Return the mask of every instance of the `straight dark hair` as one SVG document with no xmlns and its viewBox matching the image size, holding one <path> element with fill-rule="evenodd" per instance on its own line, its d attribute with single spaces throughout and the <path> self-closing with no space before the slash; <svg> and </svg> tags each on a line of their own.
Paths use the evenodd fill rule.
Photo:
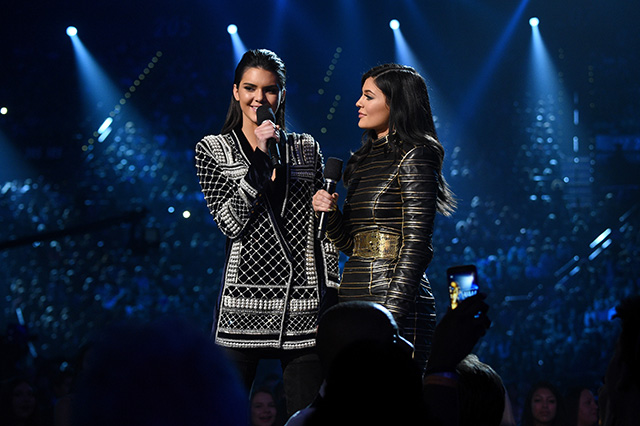
<svg viewBox="0 0 640 426">
<path fill-rule="evenodd" d="M 276 77 L 279 90 L 281 92 L 285 89 L 286 83 L 286 71 L 285 64 L 279 56 L 270 50 L 264 49 L 256 49 L 245 52 L 235 70 L 234 84 L 237 88 L 248 68 L 259 68 L 273 73 Z M 238 102 L 234 97 L 232 92 L 230 103 L 225 121 L 221 131 L 222 134 L 227 133 L 242 123 L 242 111 Z M 278 108 L 275 112 L 276 124 L 283 130 L 285 130 L 285 99 L 280 104 Z"/>
<path fill-rule="evenodd" d="M 526 397 L 522 412 L 521 426 L 533 426 L 534 424 L 532 405 L 531 407 L 534 394 L 538 389 L 546 388 L 553 394 L 556 399 L 556 417 L 551 422 L 549 426 L 564 425 L 564 407 L 561 395 L 553 384 L 547 381 L 539 381 L 530 388 Z"/>
<path fill-rule="evenodd" d="M 567 426 L 577 426 L 578 422 L 578 415 L 580 408 L 580 401 L 581 395 L 584 390 L 591 391 L 588 387 L 584 386 L 578 386 L 570 389 L 565 395 L 564 400 L 566 411 L 566 416 Z"/>
<path fill-rule="evenodd" d="M 457 206 L 454 196 L 442 174 L 442 166 L 444 158 L 444 148 L 438 139 L 432 114 L 426 82 L 422 77 L 413 67 L 390 63 L 373 67 L 362 76 L 361 83 L 362 87 L 368 78 L 372 78 L 376 85 L 386 97 L 386 102 L 390 110 L 389 125 L 389 145 L 393 155 L 397 158 L 403 153 L 416 146 L 426 146 L 435 154 L 437 161 L 438 192 L 437 197 L 437 209 L 442 215 L 449 216 Z M 344 172 L 344 182 L 347 187 L 351 176 L 370 151 L 373 143 L 377 136 L 374 129 L 364 131 L 362 146 L 351 157 Z"/>
</svg>

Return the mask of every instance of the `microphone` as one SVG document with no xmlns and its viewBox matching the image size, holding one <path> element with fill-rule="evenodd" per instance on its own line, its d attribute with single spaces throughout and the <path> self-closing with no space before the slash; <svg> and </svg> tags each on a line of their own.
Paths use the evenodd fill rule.
<svg viewBox="0 0 640 426">
<path fill-rule="evenodd" d="M 275 138 L 269 138 L 267 142 L 268 153 L 271 159 L 272 166 L 277 169 L 281 168 L 282 164 L 280 152 L 280 148 Z M 260 126 L 264 121 L 269 120 L 275 123 L 275 116 L 273 111 L 268 104 L 264 104 L 257 108 L 257 122 Z"/>
<path fill-rule="evenodd" d="M 335 192 L 337 182 L 339 182 L 341 178 L 342 172 L 343 160 L 335 157 L 330 157 L 327 161 L 324 172 L 326 182 L 324 189 L 331 194 Z M 325 235 L 327 216 L 326 212 L 321 212 L 320 215 L 317 234 L 317 238 L 320 239 Z"/>
</svg>

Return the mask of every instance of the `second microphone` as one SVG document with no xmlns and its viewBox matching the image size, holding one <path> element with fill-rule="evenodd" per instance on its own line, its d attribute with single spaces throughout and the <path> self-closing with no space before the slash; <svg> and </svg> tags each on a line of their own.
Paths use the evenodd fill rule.
<svg viewBox="0 0 640 426">
<path fill-rule="evenodd" d="M 324 172 L 325 181 L 325 185 L 324 189 L 331 195 L 335 192 L 337 183 L 340 181 L 342 173 L 343 160 L 335 157 L 330 157 L 327 161 Z M 317 234 L 317 238 L 321 239 L 324 235 L 326 228 L 327 216 L 328 216 L 326 212 L 321 212 L 320 214 Z"/>
</svg>

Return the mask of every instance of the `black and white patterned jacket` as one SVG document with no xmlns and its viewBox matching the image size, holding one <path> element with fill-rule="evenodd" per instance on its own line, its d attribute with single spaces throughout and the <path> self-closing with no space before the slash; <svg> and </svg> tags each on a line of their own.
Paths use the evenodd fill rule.
<svg viewBox="0 0 640 426">
<path fill-rule="evenodd" d="M 339 278 L 337 249 L 326 237 L 321 242 L 315 239 L 315 215 L 311 203 L 312 196 L 323 185 L 322 156 L 318 144 L 309 134 L 287 134 L 283 155 L 286 159 L 286 193 L 280 213 L 280 225 L 275 218 L 272 207 L 261 186 L 269 179 L 270 169 L 266 174 L 253 166 L 241 147 L 239 138 L 235 130 L 225 135 L 206 136 L 196 145 L 196 163 L 197 173 L 207 205 L 219 228 L 227 237 L 227 251 L 222 286 L 215 315 L 212 334 L 217 344 L 235 348 L 271 348 L 294 349 L 312 347 L 315 343 L 315 330 L 322 297 L 328 288 L 337 288 Z"/>
</svg>

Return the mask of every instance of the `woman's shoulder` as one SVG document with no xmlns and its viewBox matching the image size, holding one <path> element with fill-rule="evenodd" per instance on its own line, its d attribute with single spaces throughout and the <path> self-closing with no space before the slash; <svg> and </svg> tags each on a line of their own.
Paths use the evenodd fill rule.
<svg viewBox="0 0 640 426">
<path fill-rule="evenodd" d="M 232 141 L 232 132 L 222 134 L 213 134 L 204 136 L 197 144 L 197 146 L 201 146 L 210 147 L 215 145 L 226 144 L 230 144 Z"/>
<path fill-rule="evenodd" d="M 319 144 L 310 134 L 306 133 L 300 133 L 293 132 L 289 133 L 285 133 L 289 144 L 293 146 L 294 149 L 307 153 L 314 153 L 320 150 Z"/>
<path fill-rule="evenodd" d="M 408 143 L 404 143 L 402 147 L 402 156 L 403 160 L 410 159 L 427 158 L 429 159 L 435 157 L 435 154 L 431 146 L 429 146 L 426 142 L 422 144 Z"/>
<path fill-rule="evenodd" d="M 317 143 L 313 136 L 307 133 L 302 133 L 290 132 L 285 134 L 288 136 L 286 137 L 296 142 L 304 144 L 309 144 L 314 145 Z"/>
<path fill-rule="evenodd" d="M 223 161 L 233 155 L 232 152 L 235 148 L 236 144 L 234 141 L 233 131 L 229 133 L 205 136 L 196 144 L 196 148 L 195 150 L 197 154 L 204 154 L 215 158 L 219 161 Z"/>
</svg>

